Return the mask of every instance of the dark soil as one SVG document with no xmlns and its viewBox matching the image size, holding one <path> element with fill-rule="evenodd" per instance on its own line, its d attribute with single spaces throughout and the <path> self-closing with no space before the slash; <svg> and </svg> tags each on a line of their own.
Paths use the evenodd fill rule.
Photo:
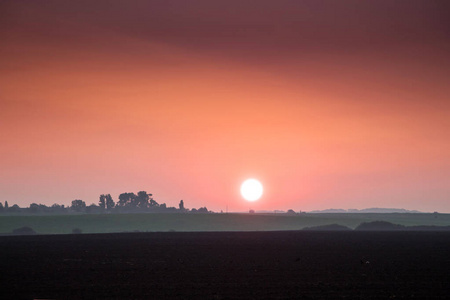
<svg viewBox="0 0 450 300">
<path fill-rule="evenodd" d="M 193 299 L 288 299 L 292 298 L 313 299 L 380 299 L 414 299 L 446 299 L 450 293 L 450 232 L 313 232 L 299 231 L 293 232 L 220 232 L 187 233 L 183 232 L 103 234 L 90 235 L 8 236 L 0 237 L 1 277 L 0 299 Z"/>
</svg>

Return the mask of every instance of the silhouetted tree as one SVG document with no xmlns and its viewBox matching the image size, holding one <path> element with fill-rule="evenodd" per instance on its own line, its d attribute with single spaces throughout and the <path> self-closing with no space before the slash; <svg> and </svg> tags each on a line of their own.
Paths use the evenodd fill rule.
<svg viewBox="0 0 450 300">
<path fill-rule="evenodd" d="M 207 208 L 206 207 L 202 207 L 198 209 L 198 212 L 201 213 L 208 213 L 209 212 Z"/>
<path fill-rule="evenodd" d="M 159 205 L 159 208 L 162 210 L 166 210 L 167 208 L 166 204 L 164 203 L 163 203 Z"/>
<path fill-rule="evenodd" d="M 29 208 L 30 212 L 35 213 L 37 213 L 39 210 L 39 205 L 35 203 L 31 203 Z"/>
<path fill-rule="evenodd" d="M 99 207 L 102 209 L 111 210 L 113 207 L 114 209 L 115 204 L 110 194 L 101 194 L 99 198 Z"/>
<path fill-rule="evenodd" d="M 47 205 L 42 204 L 38 204 L 38 211 L 47 212 L 49 211 L 49 207 L 45 206 Z"/>
<path fill-rule="evenodd" d="M 0 211 L 1 213 L 4 209 L 3 205 L 0 201 Z"/>
<path fill-rule="evenodd" d="M 54 204 L 50 207 L 50 211 L 53 212 L 65 212 L 66 209 L 64 205 L 60 205 L 55 203 L 56 204 Z"/>
<path fill-rule="evenodd" d="M 86 203 L 83 201 L 78 199 L 71 201 L 71 209 L 72 209 L 77 212 L 79 212 L 84 211 L 86 207 Z"/>
<path fill-rule="evenodd" d="M 8 210 L 9 206 L 7 201 L 5 201 L 5 207 L 4 205 L 5 210 Z"/>
<path fill-rule="evenodd" d="M 8 211 L 11 212 L 18 212 L 20 211 L 20 207 L 16 204 L 15 204 L 9 208 Z"/>
<path fill-rule="evenodd" d="M 99 197 L 99 206 L 101 209 L 105 209 L 106 207 L 106 195 L 102 194 Z"/>
<path fill-rule="evenodd" d="M 201 207 L 197 209 L 196 208 L 192 208 L 191 211 L 191 213 L 209 213 L 208 209 L 205 207 Z"/>
<path fill-rule="evenodd" d="M 98 206 L 94 204 L 92 204 L 86 207 L 86 212 L 89 213 L 97 213 L 103 211 L 103 209 L 102 209 Z"/>
<path fill-rule="evenodd" d="M 182 200 L 180 200 L 179 207 L 180 211 L 184 211 L 185 209 L 184 205 L 184 201 Z"/>
<path fill-rule="evenodd" d="M 137 196 L 133 193 L 123 193 L 119 195 L 119 201 L 117 202 L 117 206 L 122 207 L 136 207 L 136 198 Z"/>
<path fill-rule="evenodd" d="M 107 194 L 106 197 L 106 209 L 108 210 L 112 210 L 110 209 L 114 208 L 115 204 L 110 194 Z"/>
<path fill-rule="evenodd" d="M 147 192 L 145 191 L 139 191 L 136 197 L 136 206 L 143 209 L 149 207 L 150 204 L 149 201 L 151 198 L 152 194 L 147 194 Z"/>
<path fill-rule="evenodd" d="M 149 207 L 159 207 L 159 204 L 152 198 L 150 198 L 149 205 Z"/>
</svg>

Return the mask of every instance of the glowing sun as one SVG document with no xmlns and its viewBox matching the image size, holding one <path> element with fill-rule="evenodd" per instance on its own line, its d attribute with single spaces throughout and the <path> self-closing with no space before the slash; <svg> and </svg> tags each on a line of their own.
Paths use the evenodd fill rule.
<svg viewBox="0 0 450 300">
<path fill-rule="evenodd" d="M 248 201 L 255 201 L 259 199 L 262 196 L 263 192 L 263 187 L 261 183 L 257 180 L 255 179 L 246 179 L 242 184 L 240 189 L 242 197 Z"/>
</svg>

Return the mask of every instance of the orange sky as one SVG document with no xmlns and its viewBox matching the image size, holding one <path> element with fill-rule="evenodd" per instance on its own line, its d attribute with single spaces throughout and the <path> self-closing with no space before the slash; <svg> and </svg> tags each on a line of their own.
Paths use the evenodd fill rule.
<svg viewBox="0 0 450 300">
<path fill-rule="evenodd" d="M 183 198 L 188 208 L 205 206 L 213 210 L 245 211 L 251 206 L 239 196 L 239 184 L 248 177 L 258 178 L 264 185 L 265 195 L 250 207 L 259 210 L 289 209 L 304 210 L 335 208 L 397 207 L 427 211 L 450 212 L 450 58 L 449 21 L 443 13 L 450 7 L 445 1 L 248 1 L 131 1 L 76 1 L 3 1 L 0 8 L 0 154 L 0 200 L 27 206 L 31 203 L 68 204 L 76 198 L 97 204 L 99 194 L 110 193 L 116 201 L 119 193 L 145 190 L 154 194 L 156 201 L 175 206 Z"/>
</svg>

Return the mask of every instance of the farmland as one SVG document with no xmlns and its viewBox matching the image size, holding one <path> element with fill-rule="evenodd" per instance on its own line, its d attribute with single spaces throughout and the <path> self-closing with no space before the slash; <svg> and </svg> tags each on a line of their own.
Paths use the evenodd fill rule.
<svg viewBox="0 0 450 300">
<path fill-rule="evenodd" d="M 175 232 L 57 235 L 11 236 L 0 237 L 0 254 L 2 258 L 2 286 L 0 298 L 5 299 L 230 299 L 289 299 L 293 298 L 312 299 L 446 299 L 450 290 L 450 259 L 450 232 L 361 232 L 355 231 L 337 232 L 272 231 L 268 232 Z"/>
<path fill-rule="evenodd" d="M 235 213 L 225 214 L 174 214 L 157 213 L 153 214 L 79 214 L 57 215 L 0 215 L 0 234 L 7 234 L 18 228 L 26 226 L 30 227 L 39 234 L 67 234 L 76 229 L 83 233 L 110 233 L 138 231 L 142 232 L 171 231 L 267 231 L 298 230 L 306 227 L 333 224 L 338 224 L 354 228 L 363 222 L 378 221 L 386 221 L 407 226 L 418 225 L 429 225 L 446 226 L 450 225 L 450 214 L 431 214 L 423 213 L 411 214 L 407 213 L 365 214 L 340 213 L 334 214 L 298 214 L 294 215 L 282 214 L 239 214 Z"/>
</svg>

